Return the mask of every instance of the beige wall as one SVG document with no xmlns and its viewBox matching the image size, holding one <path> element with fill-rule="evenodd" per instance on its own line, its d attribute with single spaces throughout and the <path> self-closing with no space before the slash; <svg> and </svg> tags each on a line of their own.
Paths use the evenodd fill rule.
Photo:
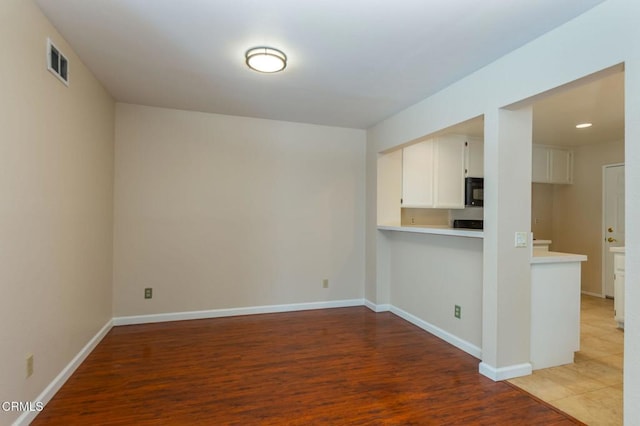
<svg viewBox="0 0 640 426">
<path fill-rule="evenodd" d="M 625 162 L 624 147 L 624 140 L 578 147 L 574 151 L 574 183 L 570 185 L 554 185 L 553 196 L 552 248 L 556 251 L 586 254 L 589 260 L 582 265 L 582 290 L 589 293 L 601 294 L 602 288 L 602 166 L 608 164 L 621 163 Z"/>
<path fill-rule="evenodd" d="M 0 49 L 3 58 L 0 73 L 0 175 L 0 401 L 33 401 L 83 347 L 112 317 L 112 247 L 114 102 L 31 1 L 19 0 L 3 0 L 0 4 Z M 67 87 L 46 70 L 46 39 L 48 35 L 69 58 L 71 84 Z M 26 356 L 29 352 L 34 355 L 34 375 L 26 379 Z M 7 424 L 20 413 L 0 413 L 0 424 Z"/>
<path fill-rule="evenodd" d="M 568 185 L 532 184 L 532 230 L 536 239 L 552 239 L 551 249 L 555 251 L 586 254 L 589 260 L 582 265 L 582 290 L 589 293 L 602 294 L 602 165 L 624 162 L 624 141 L 615 141 L 574 147 L 574 184 Z M 539 224 L 535 224 L 535 218 L 540 218 Z"/>
<path fill-rule="evenodd" d="M 401 226 L 422 225 L 449 226 L 449 210 L 445 209 L 408 208 L 401 208 Z"/>
<path fill-rule="evenodd" d="M 122 316 L 364 298 L 364 272 L 365 131 L 117 104 L 116 144 L 114 298 L 114 317 Z M 145 286 L 154 288 L 153 300 L 145 300 L 142 293 Z M 329 279 L 329 289 L 322 288 L 323 278 Z"/>
</svg>

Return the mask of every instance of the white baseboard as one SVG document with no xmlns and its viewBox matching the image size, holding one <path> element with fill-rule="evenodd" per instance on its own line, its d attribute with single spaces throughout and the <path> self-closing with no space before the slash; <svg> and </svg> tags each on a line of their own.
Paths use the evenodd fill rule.
<svg viewBox="0 0 640 426">
<path fill-rule="evenodd" d="M 307 310 L 360 306 L 365 304 L 364 299 L 352 299 L 346 300 L 304 303 L 280 305 L 273 305 L 250 307 L 196 311 L 167 313 L 133 316 L 113 317 L 113 324 L 115 326 L 175 321 L 201 319 L 258 314 L 288 312 Z"/>
<path fill-rule="evenodd" d="M 365 299 L 364 303 L 366 307 L 373 311 L 377 313 L 382 312 L 387 312 L 391 310 L 391 305 L 389 304 L 375 304 L 369 300 Z"/>
<path fill-rule="evenodd" d="M 584 291 L 580 292 L 585 295 L 592 296 L 600 298 L 605 298 L 605 295 L 603 294 L 590 292 Z"/>
<path fill-rule="evenodd" d="M 479 372 L 483 375 L 495 381 L 500 381 L 532 374 L 532 365 L 529 363 L 520 364 L 504 367 L 497 368 L 489 365 L 483 362 L 481 362 L 479 366 Z"/>
<path fill-rule="evenodd" d="M 405 311 L 394 306 L 391 306 L 391 312 L 398 316 L 430 333 L 452 345 L 477 358 L 482 359 L 482 350 L 478 347 L 444 330 L 417 317 Z"/>
<path fill-rule="evenodd" d="M 111 329 L 113 325 L 113 321 L 109 320 L 102 328 L 80 351 L 58 375 L 41 393 L 33 403 L 40 402 L 44 405 L 48 403 L 80 365 L 93 350 L 97 345 Z M 35 418 L 39 412 L 37 411 L 28 411 L 20 415 L 12 425 L 15 426 L 29 425 Z"/>
</svg>

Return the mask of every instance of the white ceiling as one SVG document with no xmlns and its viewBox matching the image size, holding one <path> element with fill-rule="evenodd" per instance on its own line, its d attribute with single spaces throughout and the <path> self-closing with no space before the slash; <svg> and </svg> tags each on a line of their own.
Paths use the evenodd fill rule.
<svg viewBox="0 0 640 426">
<path fill-rule="evenodd" d="M 620 141 L 624 139 L 624 72 L 620 69 L 612 73 L 566 89 L 560 88 L 554 93 L 534 103 L 533 108 L 533 142 L 541 144 L 575 146 L 606 142 Z M 575 125 L 590 121 L 594 126 L 584 129 L 577 129 Z"/>
<path fill-rule="evenodd" d="M 604 0 L 326 0 L 320 1 L 280 0 L 34 0 L 116 100 L 130 103 L 234 115 L 358 128 L 366 128 L 415 103 L 593 7 Z M 244 65 L 244 51 L 260 44 L 284 50 L 290 59 L 287 69 L 280 74 L 268 75 L 252 72 Z"/>
</svg>

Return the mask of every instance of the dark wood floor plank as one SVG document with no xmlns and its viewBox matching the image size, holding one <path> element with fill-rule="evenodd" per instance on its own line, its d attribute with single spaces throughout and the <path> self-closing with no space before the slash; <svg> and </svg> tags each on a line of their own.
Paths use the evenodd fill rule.
<svg viewBox="0 0 640 426">
<path fill-rule="evenodd" d="M 159 424 L 272 425 L 445 425 L 563 425 L 582 424 L 509 384 L 489 380 L 478 373 L 478 360 L 390 313 L 374 313 L 363 307 L 334 309 L 114 327 L 34 421 L 33 425 L 155 425 Z"/>
</svg>

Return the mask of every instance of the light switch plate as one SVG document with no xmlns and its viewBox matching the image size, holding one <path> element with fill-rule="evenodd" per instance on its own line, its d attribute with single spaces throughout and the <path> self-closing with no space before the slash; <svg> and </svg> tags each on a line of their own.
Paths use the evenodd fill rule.
<svg viewBox="0 0 640 426">
<path fill-rule="evenodd" d="M 526 248 L 527 246 L 527 232 L 516 232 L 515 235 L 515 247 L 518 248 Z"/>
</svg>

